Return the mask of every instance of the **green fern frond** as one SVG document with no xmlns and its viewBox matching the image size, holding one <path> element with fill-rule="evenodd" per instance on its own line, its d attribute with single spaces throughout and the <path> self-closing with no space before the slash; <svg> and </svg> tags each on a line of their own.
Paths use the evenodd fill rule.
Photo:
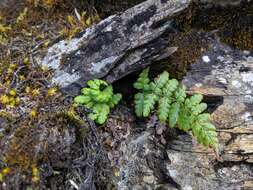
<svg viewBox="0 0 253 190">
<path fill-rule="evenodd" d="M 177 124 L 179 115 L 180 107 L 180 103 L 178 102 L 174 102 L 171 106 L 169 113 L 168 119 L 169 123 L 169 126 L 173 128 Z"/>
<path fill-rule="evenodd" d="M 205 146 L 209 146 L 214 148 L 217 149 L 218 143 L 218 141 L 216 129 L 214 125 L 210 123 L 196 123 L 192 129 L 193 134 L 197 139 L 198 143 L 203 144 Z"/>
<path fill-rule="evenodd" d="M 171 81 L 170 79 L 164 87 L 163 90 L 163 96 L 169 97 L 167 96 L 172 96 L 173 92 L 177 89 L 178 85 L 178 81 L 175 79 L 171 79 Z"/>
<path fill-rule="evenodd" d="M 157 100 L 157 96 L 154 94 L 150 93 L 137 93 L 135 96 L 135 111 L 137 116 L 140 117 L 148 117 L 150 113 L 154 108 L 155 104 Z"/>
<path fill-rule="evenodd" d="M 155 95 L 160 95 L 162 94 L 162 90 L 163 88 L 169 80 L 169 73 L 166 71 L 163 72 L 163 73 L 158 76 L 158 77 L 154 79 L 154 82 L 151 82 L 150 85 L 151 88 L 153 93 L 157 94 Z"/>
<path fill-rule="evenodd" d="M 135 88 L 141 91 L 135 95 L 135 112 L 138 117 L 148 117 L 151 112 L 155 107 L 156 103 L 158 103 L 157 114 L 159 121 L 163 123 L 167 122 L 170 127 L 177 127 L 182 130 L 186 132 L 191 130 L 193 135 L 197 138 L 198 142 L 206 146 L 210 146 L 217 149 L 218 141 L 217 134 L 215 130 L 215 126 L 209 122 L 209 114 L 203 113 L 207 108 L 207 104 L 202 103 L 203 96 L 199 94 L 196 94 L 188 98 L 187 97 L 184 86 L 183 88 L 176 79 L 169 79 L 169 75 L 166 71 L 161 74 L 152 81 L 148 78 L 148 69 L 145 69 L 140 75 L 137 81 L 134 85 Z"/>
<path fill-rule="evenodd" d="M 144 94 L 142 93 L 137 93 L 134 98 L 135 106 L 135 112 L 138 117 L 142 117 L 143 116 L 144 104 Z"/>
<path fill-rule="evenodd" d="M 113 95 L 112 96 L 109 102 L 110 103 L 110 107 L 113 108 L 115 107 L 122 98 L 122 95 L 118 93 Z"/>
<path fill-rule="evenodd" d="M 171 105 L 170 106 L 171 102 L 171 99 L 167 97 L 163 97 L 159 100 L 158 105 L 158 112 L 157 110 L 159 120 L 161 121 L 159 122 L 165 123 L 169 114 L 170 109 Z"/>
<path fill-rule="evenodd" d="M 148 76 L 149 72 L 149 69 L 144 69 L 146 70 L 143 70 L 141 74 L 140 74 L 138 79 L 137 80 L 134 84 L 134 88 L 139 89 L 137 90 L 141 90 L 148 91 L 150 88 L 149 84 L 150 80 Z"/>
<path fill-rule="evenodd" d="M 158 99 L 158 98 L 155 94 L 151 93 L 152 94 L 144 94 L 143 110 L 143 117 L 148 117 L 150 113 L 154 108 L 155 104 Z"/>
<path fill-rule="evenodd" d="M 121 99 L 122 98 L 121 94 L 114 94 L 112 85 L 108 85 L 105 81 L 97 79 L 95 79 L 87 82 L 87 88 L 83 88 L 81 91 L 82 95 L 77 96 L 74 98 L 74 102 L 78 104 L 84 105 L 86 107 L 92 110 L 92 113 L 89 114 L 88 117 L 93 120 L 97 123 L 99 124 L 103 124 L 106 120 L 110 112 L 110 108 L 112 108 L 116 106 Z"/>
</svg>

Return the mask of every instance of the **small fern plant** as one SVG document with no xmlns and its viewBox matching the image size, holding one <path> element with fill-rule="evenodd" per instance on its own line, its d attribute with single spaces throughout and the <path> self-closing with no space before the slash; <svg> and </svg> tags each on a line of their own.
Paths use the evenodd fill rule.
<svg viewBox="0 0 253 190">
<path fill-rule="evenodd" d="M 135 95 L 135 112 L 138 117 L 148 117 L 152 110 L 157 109 L 157 114 L 158 118 L 161 123 L 166 123 L 172 128 L 177 127 L 185 132 L 192 131 L 192 134 L 196 137 L 198 142 L 204 146 L 211 147 L 217 150 L 218 146 L 218 140 L 215 126 L 209 122 L 210 115 L 207 113 L 203 113 L 207 108 L 207 104 L 202 102 L 203 97 L 199 94 L 196 94 L 190 97 L 187 97 L 184 87 L 175 79 L 169 79 L 169 73 L 165 71 L 152 81 L 148 78 L 149 69 L 145 69 L 134 84 L 134 88 L 141 91 Z"/>
<path fill-rule="evenodd" d="M 81 89 L 81 91 L 82 95 L 77 96 L 74 98 L 74 102 L 78 104 L 84 105 L 86 107 L 92 110 L 92 113 L 89 114 L 88 117 L 96 122 L 96 123 L 101 124 L 105 123 L 106 119 L 107 119 L 110 112 L 110 109 L 116 106 L 120 100 L 121 100 L 122 96 L 121 94 L 114 94 L 112 85 L 108 85 L 105 81 L 97 79 L 95 79 L 87 82 L 88 87 L 86 88 Z"/>
</svg>

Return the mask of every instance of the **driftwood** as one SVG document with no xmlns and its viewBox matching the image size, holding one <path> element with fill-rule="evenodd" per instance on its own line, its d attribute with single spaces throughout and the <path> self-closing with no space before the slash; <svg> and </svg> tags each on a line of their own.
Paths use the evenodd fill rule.
<svg viewBox="0 0 253 190">
<path fill-rule="evenodd" d="M 160 37 L 163 33 L 171 28 L 170 17 L 172 17 L 189 6 L 190 0 L 148 0 L 130 9 L 119 15 L 113 15 L 81 33 L 70 41 L 63 40 L 55 44 L 49 48 L 44 57 L 37 57 L 38 62 L 43 65 L 48 67 L 54 71 L 52 81 L 57 84 L 63 89 L 67 91 L 73 93 L 76 87 L 84 86 L 86 81 L 93 78 L 105 78 L 110 82 L 117 80 L 134 71 L 142 68 L 150 64 L 152 60 L 157 60 L 170 56 L 177 48 L 171 48 L 167 49 L 168 45 L 165 40 L 161 40 Z"/>
</svg>

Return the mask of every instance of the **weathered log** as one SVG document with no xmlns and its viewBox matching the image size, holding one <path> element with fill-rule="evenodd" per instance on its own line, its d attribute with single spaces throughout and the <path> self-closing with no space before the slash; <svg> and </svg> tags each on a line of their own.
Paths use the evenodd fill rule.
<svg viewBox="0 0 253 190">
<path fill-rule="evenodd" d="M 126 75 L 151 63 L 152 60 L 156 60 L 162 58 L 167 57 L 175 51 L 175 48 L 167 49 L 168 45 L 166 41 L 158 39 L 162 34 L 169 29 L 171 25 L 169 19 L 189 6 L 190 0 L 148 0 L 130 9 L 119 15 L 114 15 L 87 29 L 71 40 L 63 40 L 55 44 L 49 48 L 44 57 L 37 57 L 38 62 L 43 65 L 48 67 L 54 71 L 52 81 L 70 93 L 74 93 L 74 87 L 79 87 L 84 86 L 86 81 L 90 79 L 104 77 L 110 82 L 117 80 Z"/>
</svg>

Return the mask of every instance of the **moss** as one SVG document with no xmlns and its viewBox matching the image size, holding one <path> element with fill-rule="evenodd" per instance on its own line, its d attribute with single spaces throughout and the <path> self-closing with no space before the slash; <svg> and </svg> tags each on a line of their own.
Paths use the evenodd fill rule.
<svg viewBox="0 0 253 190">
<path fill-rule="evenodd" d="M 169 41 L 171 41 L 170 46 L 173 47 L 178 47 L 177 51 L 173 54 L 167 59 L 163 61 L 159 61 L 159 63 L 155 63 L 153 67 L 152 66 L 152 71 L 156 74 L 165 69 L 165 70 L 169 71 L 171 75 L 171 77 L 179 79 L 181 79 L 185 74 L 189 65 L 195 63 L 196 61 L 203 53 L 204 52 L 208 50 L 208 45 L 207 40 L 202 32 L 198 32 L 197 30 L 191 29 L 191 30 L 169 35 Z"/>
<path fill-rule="evenodd" d="M 78 130 L 76 131 L 81 131 L 83 136 L 85 135 L 85 123 L 81 119 L 77 119 L 78 117 L 68 113 L 68 111 L 62 111 L 55 114 L 50 113 L 46 113 L 35 119 L 31 119 L 27 118 L 18 124 L 18 128 L 16 129 L 13 137 L 11 138 L 7 148 L 4 149 L 4 162 L 14 171 L 22 171 L 26 173 L 26 171 L 35 166 L 39 165 L 40 162 L 47 162 L 50 158 L 53 150 L 49 147 L 52 142 L 47 136 L 53 132 L 52 130 L 57 130 L 56 138 L 58 134 L 59 136 L 64 135 L 66 129 L 70 126 L 83 127 L 84 131 Z M 54 153 L 57 154 L 57 152 Z"/>
<path fill-rule="evenodd" d="M 218 33 L 222 41 L 237 48 L 242 49 L 253 50 L 253 5 L 252 1 L 248 2 L 244 1 L 240 6 L 233 7 L 235 6 L 228 6 L 224 7 L 216 5 L 208 5 L 208 7 L 204 4 L 197 3 L 193 2 L 187 10 L 182 14 L 176 18 L 176 22 L 182 31 L 187 31 L 192 28 L 203 29 L 207 31 L 218 30 Z"/>
</svg>

